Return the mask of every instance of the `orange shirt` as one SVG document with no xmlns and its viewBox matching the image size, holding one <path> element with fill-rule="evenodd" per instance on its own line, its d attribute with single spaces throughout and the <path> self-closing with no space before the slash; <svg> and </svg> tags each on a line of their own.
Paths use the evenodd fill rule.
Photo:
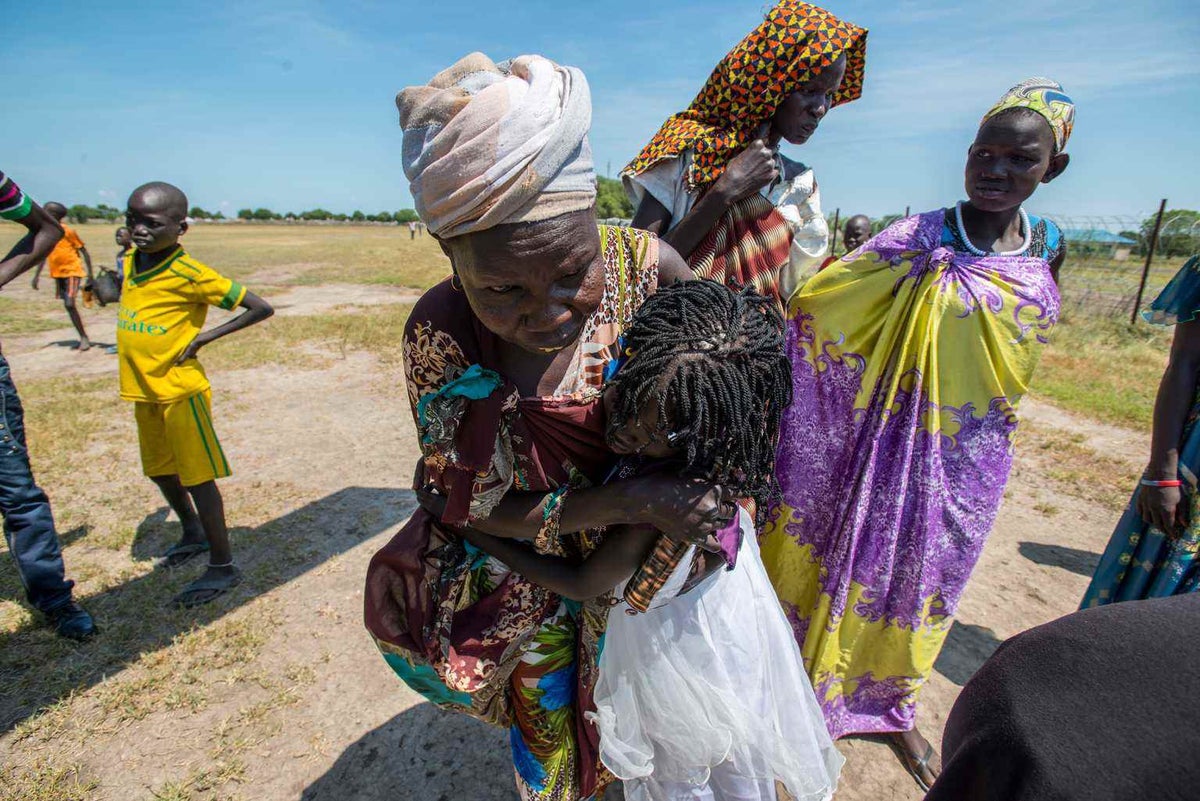
<svg viewBox="0 0 1200 801">
<path fill-rule="evenodd" d="M 85 273 L 83 263 L 78 251 L 84 248 L 84 244 L 76 232 L 64 223 L 60 224 L 65 234 L 46 259 L 50 277 L 55 278 L 84 277 Z"/>
</svg>

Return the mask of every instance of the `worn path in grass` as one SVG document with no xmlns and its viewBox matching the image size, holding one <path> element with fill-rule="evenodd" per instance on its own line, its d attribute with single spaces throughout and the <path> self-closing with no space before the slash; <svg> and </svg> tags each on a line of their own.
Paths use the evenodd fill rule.
<svg viewBox="0 0 1200 801">
<path fill-rule="evenodd" d="M 337 282 L 341 288 L 278 280 L 273 298 L 284 313 L 242 342 L 220 343 L 204 356 L 214 378 L 216 423 L 236 475 L 222 484 L 246 583 L 230 596 L 198 612 L 169 611 L 164 604 L 199 568 L 193 565 L 171 574 L 154 570 L 152 560 L 177 534 L 151 484 L 140 476 L 132 414 L 116 397 L 113 356 L 68 351 L 69 331 L 57 328 L 3 340 L 29 411 L 35 467 L 52 496 L 81 598 L 97 613 L 105 632 L 83 647 L 59 642 L 19 603 L 17 579 L 6 556 L 0 566 L 0 733 L 0 800 L 13 799 L 215 799 L 337 801 L 344 799 L 513 799 L 505 734 L 423 704 L 383 666 L 361 625 L 361 582 L 367 560 L 412 511 L 409 481 L 417 451 L 397 360 L 395 336 L 413 292 Z M 920 724 L 935 740 L 961 685 L 1003 638 L 1074 610 L 1140 465 L 1147 437 L 1034 400 L 1030 401 L 1004 506 L 923 701 Z M 838 800 L 918 799 L 920 794 L 884 745 L 853 739 L 839 744 L 848 761 Z M 101 342 L 114 314 L 106 309 L 87 312 Z"/>
</svg>

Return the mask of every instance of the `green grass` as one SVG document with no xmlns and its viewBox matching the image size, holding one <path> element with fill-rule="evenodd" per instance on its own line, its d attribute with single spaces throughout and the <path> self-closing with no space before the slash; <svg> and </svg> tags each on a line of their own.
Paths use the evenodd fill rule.
<svg viewBox="0 0 1200 801">
<path fill-rule="evenodd" d="M 1076 497 L 1118 513 L 1127 503 L 1136 472 L 1123 461 L 1098 452 L 1088 446 L 1085 435 L 1042 426 L 1024 420 L 1021 425 L 1018 448 L 1042 455 L 1046 461 L 1039 473 L 1056 492 Z M 1046 516 L 1057 514 L 1057 508 L 1052 504 L 1042 502 L 1032 508 Z"/>
<path fill-rule="evenodd" d="M 114 416 L 132 416 L 130 405 L 120 400 L 115 377 L 89 378 L 72 376 L 55 378 L 17 379 L 24 406 L 28 440 L 40 483 L 47 486 L 77 486 L 82 506 L 101 502 L 108 492 L 104 474 L 97 471 L 97 465 L 111 465 L 120 457 L 109 434 Z M 70 521 L 60 521 L 59 529 L 65 530 L 74 524 Z M 56 495 L 55 512 L 63 505 Z"/>
<path fill-rule="evenodd" d="M 66 766 L 54 763 L 51 759 L 41 758 L 28 767 L 18 767 L 12 766 L 0 768 L 0 801 L 88 801 L 99 784 L 94 780 L 84 778 L 79 767 L 74 765 Z"/>
<path fill-rule="evenodd" d="M 9 298 L 0 297 L 0 318 L 3 322 L 0 331 L 3 335 L 15 335 L 37 333 L 70 326 L 70 322 L 62 308 L 61 303 L 35 305 Z M 53 300 L 53 288 L 48 290 L 43 285 L 42 292 L 50 291 L 47 300 Z"/>
<path fill-rule="evenodd" d="M 1144 258 L 1133 256 L 1123 261 L 1116 261 L 1103 254 L 1069 251 L 1067 260 L 1060 273 L 1060 286 L 1064 308 L 1128 320 L 1136 300 L 1144 263 Z M 1143 306 L 1153 299 L 1182 266 L 1184 258 L 1154 257 L 1143 294 Z"/>
<path fill-rule="evenodd" d="M 405 323 L 412 307 L 406 304 L 385 304 L 366 308 L 336 309 L 329 313 L 316 315 L 276 316 L 265 323 L 238 333 L 226 341 L 220 341 L 202 351 L 201 358 L 207 368 L 219 370 L 230 369 L 245 369 L 273 364 L 294 368 L 321 367 L 325 361 L 306 346 L 318 346 L 321 350 L 341 356 L 353 351 L 366 351 L 378 356 L 382 363 L 389 366 L 399 364 L 401 359 L 400 345 Z"/>
<path fill-rule="evenodd" d="M 1155 397 L 1170 347 L 1170 331 L 1140 322 L 1132 326 L 1125 320 L 1090 316 L 1077 311 L 1067 313 L 1051 335 L 1051 343 L 1044 354 L 1034 379 L 1032 394 L 1070 411 L 1109 423 L 1143 430 L 1151 425 Z"/>
<path fill-rule="evenodd" d="M 436 241 L 429 234 L 411 240 L 406 226 L 356 225 L 206 224 L 194 224 L 180 242 L 189 253 L 230 278 L 249 282 L 255 291 L 271 286 L 310 285 L 345 283 L 407 287 L 419 290 L 431 287 L 450 273 L 449 263 Z M 74 227 L 86 244 L 96 265 L 113 266 L 116 249 L 112 239 L 118 224 L 93 223 Z M 6 251 L 25 230 L 14 224 L 0 225 L 0 249 Z M 14 334 L 5 317 L 4 332 Z"/>
</svg>

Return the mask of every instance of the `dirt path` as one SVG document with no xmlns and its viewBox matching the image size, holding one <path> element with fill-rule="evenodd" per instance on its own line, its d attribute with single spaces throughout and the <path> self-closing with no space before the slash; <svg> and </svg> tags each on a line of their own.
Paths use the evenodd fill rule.
<svg viewBox="0 0 1200 801">
<path fill-rule="evenodd" d="M 235 371 L 215 376 L 216 422 L 236 475 L 222 484 L 249 581 L 237 594 L 200 618 L 197 630 L 185 618 L 159 620 L 158 606 L 138 606 L 143 621 L 104 620 L 114 641 L 126 626 L 165 626 L 163 633 L 131 638 L 137 647 L 105 657 L 113 667 L 93 677 L 82 667 L 76 694 L 32 724 L 24 707 L 0 704 L 19 725 L 0 738 L 3 761 L 26 768 L 74 765 L 87 790 L 77 797 L 111 801 L 162 798 L 340 801 L 344 799 L 514 800 L 505 734 L 425 705 L 384 667 L 361 624 L 362 580 L 367 561 L 411 511 L 410 471 L 417 452 L 400 374 L 365 354 L 353 354 L 321 369 Z M 1005 503 L 921 707 L 919 723 L 935 742 L 959 688 L 1001 640 L 1074 610 L 1114 523 L 1115 511 L 1055 491 L 1045 476 L 1055 452 L 1021 442 Z M 129 508 L 147 516 L 131 549 L 106 550 L 88 541 L 132 523 L 98 509 L 89 535 L 67 547 L 68 563 L 79 570 L 81 593 L 116 611 L 140 581 L 144 596 L 163 600 L 184 578 L 162 577 L 139 565 L 173 536 L 151 484 L 139 478 L 133 423 L 120 412 L 116 453 Z M 922 796 L 884 745 L 854 740 L 840 744 L 848 760 L 838 801 L 918 799 Z M 48 346 L 68 333 L 54 331 L 5 340 L 5 351 L 19 380 L 112 374 L 115 357 Z M 1081 420 L 1033 400 L 1025 411 L 1039 429 L 1081 433 L 1085 446 L 1127 462 L 1132 482 L 1146 437 Z M 278 299 L 285 313 L 312 313 L 363 300 L 355 291 L 327 287 L 295 289 Z M 111 587 L 87 576 L 90 563 L 137 573 Z M 83 652 L 55 651 L 49 669 L 66 670 Z M 371 288 L 371 303 L 409 300 L 399 295 L 387 299 Z M 23 685 L 36 688 L 32 665 Z"/>
</svg>

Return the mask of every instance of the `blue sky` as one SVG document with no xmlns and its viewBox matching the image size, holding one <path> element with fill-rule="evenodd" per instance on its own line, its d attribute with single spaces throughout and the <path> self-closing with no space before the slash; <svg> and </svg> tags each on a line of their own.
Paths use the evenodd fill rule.
<svg viewBox="0 0 1200 801">
<path fill-rule="evenodd" d="M 534 51 L 585 70 L 593 89 L 593 146 L 599 171 L 617 173 L 668 115 L 687 106 L 717 61 L 762 18 L 762 0 L 626 2 L 377 2 L 373 0 L 258 2 L 134 3 L 7 3 L 0 70 L 6 77 L 0 165 L 38 199 L 122 206 L 131 188 L 146 180 L 165 179 L 181 186 L 195 204 L 231 213 L 242 207 L 374 212 L 412 206 L 400 164 L 400 135 L 392 97 L 404 86 L 421 82 L 468 51 L 481 50 L 497 59 Z M 1171 207 L 1200 208 L 1200 53 L 1200 7 L 1192 0 L 1154 0 L 1133 4 L 1078 0 L 933 1 L 836 0 L 830 10 L 870 30 L 864 98 L 833 111 L 807 146 L 785 151 L 816 169 L 827 209 L 877 214 L 942 206 L 960 197 L 963 157 L 981 113 L 1011 84 L 1034 74 L 1061 81 L 1078 104 L 1070 170 L 1030 201 L 1031 210 L 1068 215 L 1142 214 L 1167 196 Z"/>
</svg>

